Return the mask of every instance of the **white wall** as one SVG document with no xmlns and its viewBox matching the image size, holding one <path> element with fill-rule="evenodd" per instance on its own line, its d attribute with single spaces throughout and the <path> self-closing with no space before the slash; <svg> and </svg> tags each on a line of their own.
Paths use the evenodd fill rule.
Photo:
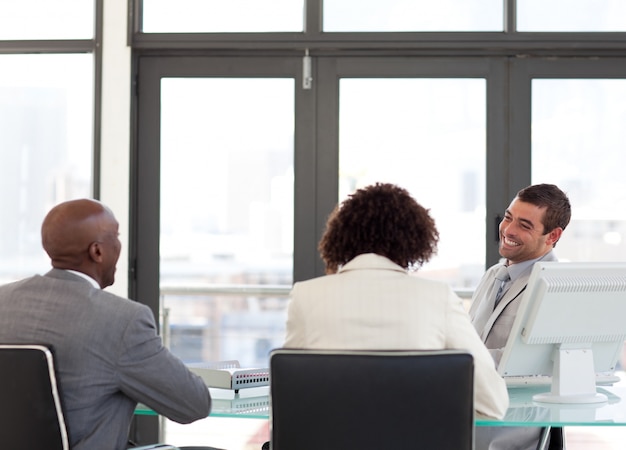
<svg viewBox="0 0 626 450">
<path fill-rule="evenodd" d="M 127 42 L 127 0 L 105 0 L 103 16 L 104 24 L 103 43 L 101 155 L 101 200 L 113 210 L 120 224 L 120 239 L 122 243 L 122 252 L 117 266 L 116 283 L 108 289 L 119 295 L 126 296 L 128 292 L 128 249 L 129 227 L 129 202 L 130 122 L 131 62 L 131 52 Z"/>
</svg>

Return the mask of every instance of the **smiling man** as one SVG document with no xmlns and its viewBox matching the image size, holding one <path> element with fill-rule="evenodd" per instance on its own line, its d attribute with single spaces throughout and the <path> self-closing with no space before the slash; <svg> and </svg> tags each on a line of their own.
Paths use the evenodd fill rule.
<svg viewBox="0 0 626 450">
<path fill-rule="evenodd" d="M 501 261 L 487 270 L 474 293 L 469 313 L 474 326 L 492 355 L 497 365 L 501 357 L 534 263 L 538 261 L 557 261 L 556 255 L 553 250 L 570 220 L 571 208 L 569 200 L 565 193 L 553 184 L 538 184 L 529 186 L 519 191 L 505 212 L 504 217 L 499 226 L 499 252 L 502 257 Z M 478 427 L 476 431 L 476 450 L 523 450 L 536 448 L 541 429 L 537 428 L 489 427 Z"/>
</svg>

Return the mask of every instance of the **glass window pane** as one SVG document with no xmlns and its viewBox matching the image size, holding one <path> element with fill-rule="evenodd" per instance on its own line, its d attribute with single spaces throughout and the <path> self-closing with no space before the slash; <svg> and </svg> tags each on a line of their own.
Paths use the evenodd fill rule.
<svg viewBox="0 0 626 450">
<path fill-rule="evenodd" d="M 626 184 L 624 177 L 626 158 L 626 79 L 534 79 L 532 85 L 532 183 L 546 182 L 556 184 L 569 195 L 572 206 L 572 219 L 556 248 L 560 260 L 585 261 L 622 261 L 626 252 Z"/>
<path fill-rule="evenodd" d="M 34 40 L 57 39 L 92 39 L 94 35 L 94 0 L 0 0 L 0 40 Z"/>
<path fill-rule="evenodd" d="M 44 216 L 54 204 L 72 198 L 91 196 L 93 147 L 93 54 L 58 55 L 0 55 L 0 162 L 0 209 L 2 216 L 0 223 L 0 283 L 47 271 L 51 264 L 41 247 L 40 228 Z"/>
<path fill-rule="evenodd" d="M 611 0 L 517 0 L 517 30 L 524 32 L 620 32 L 626 31 L 626 2 Z"/>
<path fill-rule="evenodd" d="M 273 0 L 266 2 L 255 0 L 178 0 L 174 2 L 170 0 L 143 0 L 143 10 L 142 31 L 148 33 L 171 33 L 180 32 L 184 33 L 199 32 L 211 33 L 250 32 L 301 32 L 304 28 L 304 0 Z"/>
<path fill-rule="evenodd" d="M 486 82 L 482 79 L 341 79 L 340 84 L 340 201 L 357 188 L 376 182 L 396 183 L 410 191 L 419 203 L 430 209 L 440 233 L 439 253 L 417 273 L 441 279 L 458 288 L 475 287 L 484 269 L 485 227 L 486 101 Z M 461 223 L 464 232 L 458 232 Z"/>
<path fill-rule="evenodd" d="M 503 31 L 503 0 L 338 0 L 324 0 L 323 25 L 323 30 L 327 32 L 400 32 L 423 31 Z"/>
<path fill-rule="evenodd" d="M 269 349 L 281 345 L 284 339 L 285 307 L 293 270 L 293 225 L 294 79 L 168 78 L 162 80 L 161 191 L 160 283 L 164 296 L 162 304 L 167 310 L 172 350 L 186 361 L 238 360 L 243 365 L 253 366 L 266 365 Z M 251 287 L 268 287 L 276 285 L 287 287 L 283 295 L 268 292 L 248 295 L 242 292 Z M 187 295 L 171 291 L 172 286 L 186 288 Z"/>
</svg>

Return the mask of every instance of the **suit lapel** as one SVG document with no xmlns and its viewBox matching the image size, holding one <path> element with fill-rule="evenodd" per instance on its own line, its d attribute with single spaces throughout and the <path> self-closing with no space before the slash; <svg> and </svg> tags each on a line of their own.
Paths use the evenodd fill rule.
<svg viewBox="0 0 626 450">
<path fill-rule="evenodd" d="M 479 332 L 479 333 L 484 342 L 491 331 L 494 324 L 504 310 L 510 303 L 519 298 L 525 289 L 529 278 L 532 267 L 525 273 L 516 279 L 502 298 L 495 309 L 490 314 L 484 326 Z M 556 256 L 552 250 L 538 260 L 545 261 L 557 261 Z M 495 266 L 492 266 L 488 278 L 489 282 L 492 283 L 495 276 Z M 474 312 L 479 315 L 479 310 Z M 484 295 L 481 291 L 479 295 Z M 484 311 L 480 311 L 480 313 L 484 313 Z"/>
<path fill-rule="evenodd" d="M 522 280 L 520 279 L 515 282 L 504 295 L 490 316 L 481 334 L 481 338 L 485 340 L 490 332 L 495 322 L 499 317 L 500 315 L 509 304 L 521 296 L 526 287 L 526 280 Z"/>
</svg>

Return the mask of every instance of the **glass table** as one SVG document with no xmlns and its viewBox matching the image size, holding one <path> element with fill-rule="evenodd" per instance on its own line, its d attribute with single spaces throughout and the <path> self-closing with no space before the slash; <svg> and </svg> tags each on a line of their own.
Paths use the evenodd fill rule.
<svg viewBox="0 0 626 450">
<path fill-rule="evenodd" d="M 529 387 L 509 389 L 510 405 L 503 419 L 499 420 L 477 417 L 475 426 L 527 426 L 540 427 L 551 426 L 555 427 L 572 426 L 626 426 L 626 386 L 607 386 L 598 388 L 598 392 L 604 393 L 608 398 L 608 402 L 585 405 L 573 404 L 550 404 L 533 402 L 532 395 L 543 392 L 548 388 Z M 269 397 L 268 386 L 259 388 L 241 389 L 237 394 L 232 391 L 217 389 L 210 389 L 213 400 L 213 406 L 210 416 L 215 417 L 248 418 L 265 419 L 269 418 Z M 156 415 L 155 412 L 143 405 L 138 405 L 135 412 L 138 415 Z"/>
<path fill-rule="evenodd" d="M 500 420 L 476 418 L 476 426 L 551 426 L 555 427 L 574 426 L 626 426 L 626 386 L 606 386 L 598 388 L 598 392 L 605 394 L 608 398 L 608 402 L 589 404 L 560 404 L 538 403 L 532 399 L 533 395 L 547 391 L 550 387 L 543 387 L 509 388 L 509 394 L 510 404 L 504 418 Z"/>
</svg>

